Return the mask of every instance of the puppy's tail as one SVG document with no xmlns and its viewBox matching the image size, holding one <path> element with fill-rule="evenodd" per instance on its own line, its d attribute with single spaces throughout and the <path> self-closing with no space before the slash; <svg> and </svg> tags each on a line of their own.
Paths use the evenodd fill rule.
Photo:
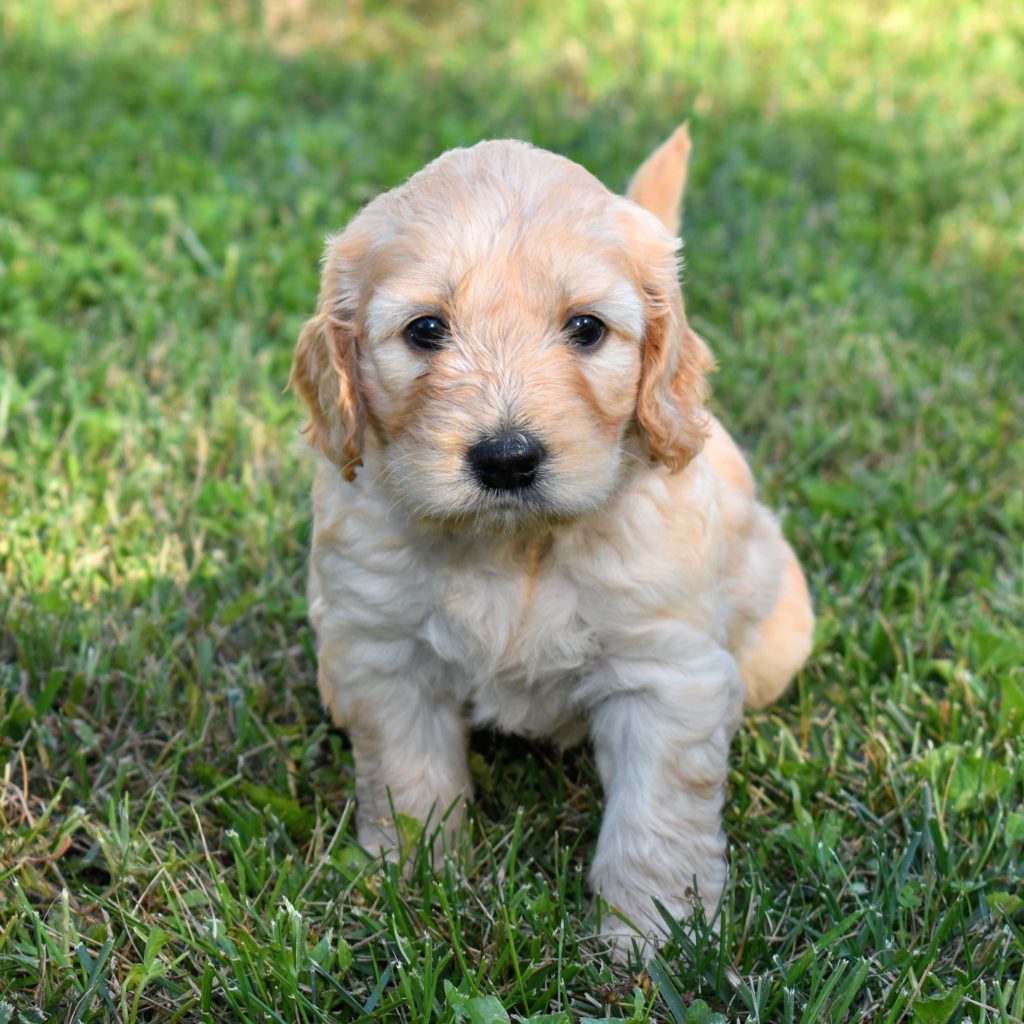
<svg viewBox="0 0 1024 1024">
<path fill-rule="evenodd" d="M 655 215 L 674 234 L 678 234 L 681 226 L 682 203 L 686 180 L 691 144 L 688 127 L 688 122 L 684 122 L 670 137 L 647 158 L 634 175 L 626 192 L 626 196 Z"/>
</svg>

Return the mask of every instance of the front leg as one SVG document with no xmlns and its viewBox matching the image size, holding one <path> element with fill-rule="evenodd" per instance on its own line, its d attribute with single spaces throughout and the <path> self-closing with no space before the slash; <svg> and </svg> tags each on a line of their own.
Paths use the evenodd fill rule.
<svg viewBox="0 0 1024 1024">
<path fill-rule="evenodd" d="M 455 835 L 461 820 L 463 802 L 471 790 L 467 756 L 467 730 L 458 706 L 435 682 L 428 667 L 415 667 L 411 658 L 396 673 L 392 667 L 398 658 L 378 645 L 343 644 L 325 641 L 319 652 L 319 686 L 325 703 L 331 711 L 336 724 L 348 730 L 355 757 L 358 837 L 362 846 L 372 853 L 400 853 L 400 836 L 394 820 L 394 813 L 415 817 L 431 831 L 443 825 L 435 844 L 435 854 Z"/>
<path fill-rule="evenodd" d="M 666 936 L 668 928 L 653 901 L 655 897 L 677 919 L 689 916 L 698 897 L 710 916 L 720 899 L 726 877 L 725 842 L 721 819 L 727 773 L 728 748 L 739 719 L 742 697 L 735 664 L 728 652 L 705 645 L 700 654 L 690 652 L 678 668 L 663 661 L 633 659 L 612 661 L 603 684 L 611 692 L 592 709 L 592 732 L 597 764 L 607 801 L 590 881 L 594 889 L 644 936 L 657 940 Z M 619 955 L 626 953 L 637 934 L 616 917 L 604 920 L 602 932 L 615 941 Z"/>
</svg>

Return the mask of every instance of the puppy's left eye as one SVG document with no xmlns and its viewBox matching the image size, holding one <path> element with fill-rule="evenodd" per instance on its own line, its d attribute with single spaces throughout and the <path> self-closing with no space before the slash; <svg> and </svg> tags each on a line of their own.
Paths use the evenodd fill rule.
<svg viewBox="0 0 1024 1024">
<path fill-rule="evenodd" d="M 428 351 L 437 351 L 442 348 L 449 335 L 448 325 L 442 320 L 436 317 L 425 316 L 412 321 L 406 328 L 404 333 L 406 338 L 412 346 L 418 349 Z"/>
<path fill-rule="evenodd" d="M 595 317 L 588 315 L 580 315 L 570 319 L 564 329 L 567 336 L 579 348 L 587 349 L 595 347 L 604 337 L 607 329 L 604 323 Z"/>
</svg>

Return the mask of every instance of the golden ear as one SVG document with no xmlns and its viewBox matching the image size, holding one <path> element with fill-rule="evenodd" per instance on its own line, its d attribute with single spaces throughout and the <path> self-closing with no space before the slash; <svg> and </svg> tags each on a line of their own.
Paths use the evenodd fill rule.
<svg viewBox="0 0 1024 1024">
<path fill-rule="evenodd" d="M 354 480 L 356 467 L 360 465 L 366 410 L 360 387 L 357 354 L 357 335 L 353 311 L 347 310 L 346 296 L 340 287 L 341 245 L 329 244 L 325 264 L 318 311 L 306 324 L 301 333 L 295 350 L 289 385 L 297 390 L 310 413 L 310 419 L 303 429 L 312 444 L 338 466 L 346 480 Z"/>
<path fill-rule="evenodd" d="M 647 313 L 636 416 L 651 456 L 665 464 L 672 471 L 677 471 L 687 464 L 703 446 L 708 427 L 708 418 L 703 406 L 708 392 L 706 374 L 714 368 L 713 359 L 706 345 L 687 324 L 673 258 L 670 271 L 663 267 L 656 283 L 645 285 Z"/>
<path fill-rule="evenodd" d="M 691 145 L 687 123 L 683 123 L 658 149 L 651 154 L 638 170 L 631 181 L 626 193 L 627 198 L 654 214 L 669 230 L 673 235 L 678 234 L 681 224 L 681 209 Z"/>
<path fill-rule="evenodd" d="M 679 285 L 675 243 L 642 214 L 635 212 L 630 234 L 637 276 L 642 285 L 647 309 L 636 417 L 651 455 L 674 472 L 687 464 L 702 447 L 707 431 L 707 415 L 703 407 L 707 392 L 706 374 L 715 367 L 707 346 L 687 324 Z M 654 216 L 674 237 L 680 229 L 682 204 L 691 145 L 687 123 L 682 124 L 639 168 L 627 189 L 627 198 Z"/>
</svg>

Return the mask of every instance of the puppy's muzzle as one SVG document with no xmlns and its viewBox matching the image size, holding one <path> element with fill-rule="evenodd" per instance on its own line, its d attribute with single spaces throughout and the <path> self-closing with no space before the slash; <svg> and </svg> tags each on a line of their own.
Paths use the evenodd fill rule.
<svg viewBox="0 0 1024 1024">
<path fill-rule="evenodd" d="M 546 455 L 544 447 L 532 434 L 521 430 L 483 438 L 469 449 L 466 456 L 470 469 L 477 480 L 486 488 L 492 490 L 515 490 L 530 487 L 534 482 L 539 468 Z"/>
</svg>

